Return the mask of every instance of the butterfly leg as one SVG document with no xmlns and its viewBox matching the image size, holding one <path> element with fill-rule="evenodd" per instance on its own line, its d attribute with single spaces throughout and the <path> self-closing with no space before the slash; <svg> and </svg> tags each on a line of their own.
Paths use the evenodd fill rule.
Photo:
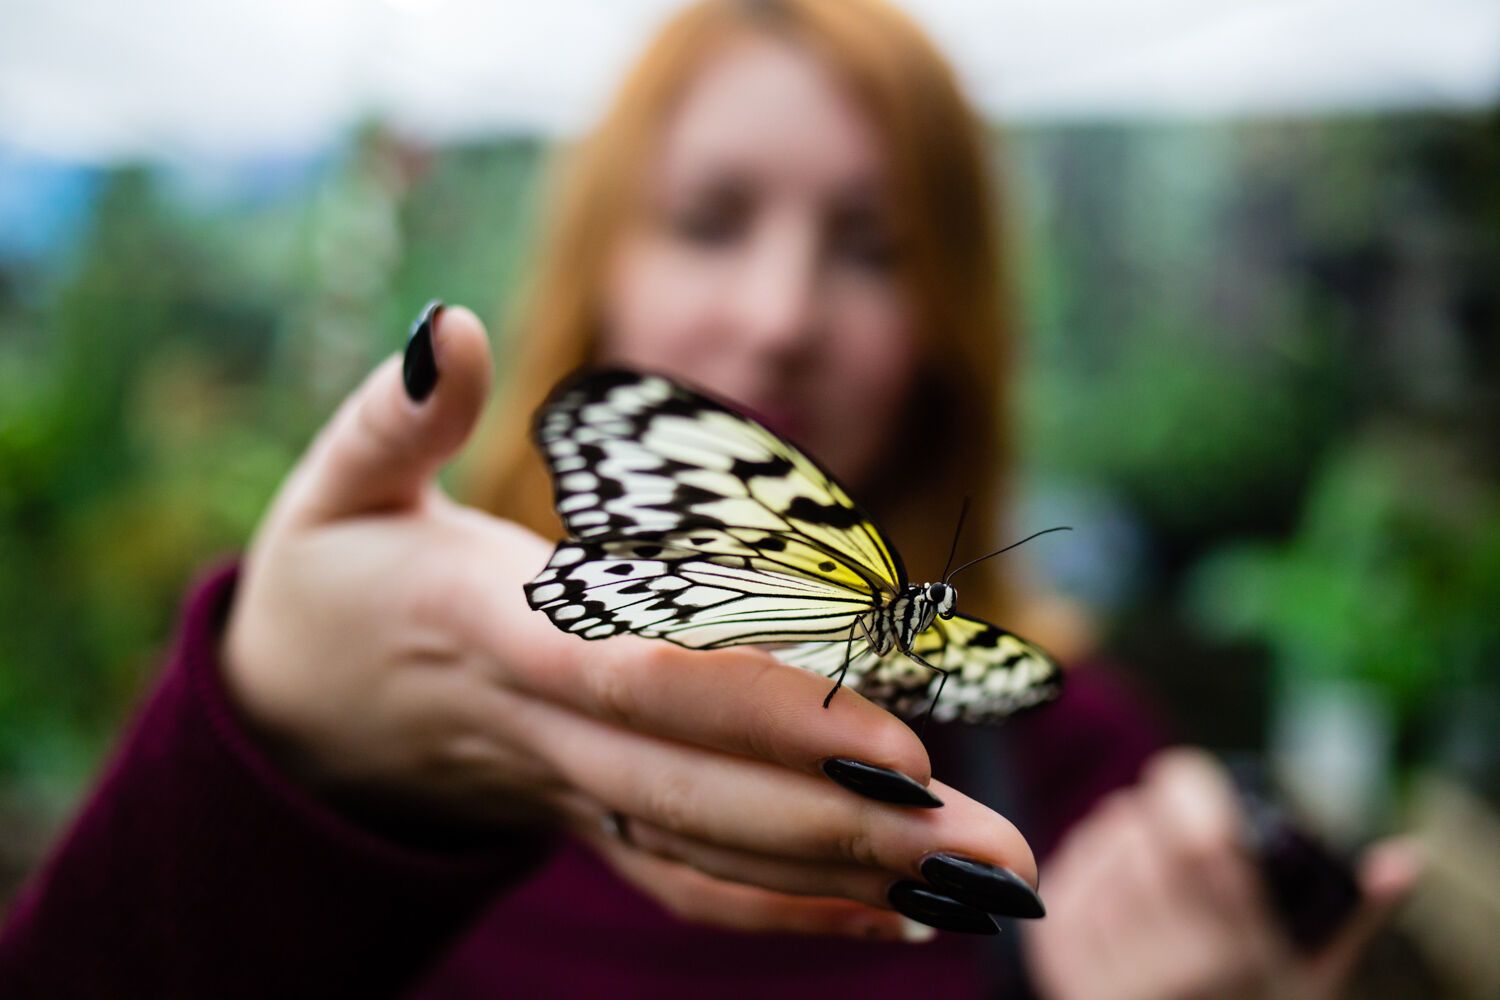
<svg viewBox="0 0 1500 1000">
<path fill-rule="evenodd" d="M 835 685 L 828 693 L 823 703 L 823 709 L 827 709 L 833 697 L 842 685 L 851 661 L 852 646 L 858 622 L 852 627 L 846 644 L 846 652 L 843 665 L 838 671 Z"/>
<path fill-rule="evenodd" d="M 923 717 L 919 730 L 919 734 L 925 734 L 925 729 L 940 698 L 950 672 L 934 665 L 918 654 L 910 650 L 903 650 L 906 656 L 923 666 L 933 671 L 940 676 L 939 687 Z"/>
</svg>

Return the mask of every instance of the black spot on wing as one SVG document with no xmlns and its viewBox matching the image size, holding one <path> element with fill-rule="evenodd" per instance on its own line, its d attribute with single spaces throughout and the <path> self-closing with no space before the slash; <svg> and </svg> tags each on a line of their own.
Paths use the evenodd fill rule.
<svg viewBox="0 0 1500 1000">
<path fill-rule="evenodd" d="M 798 496 L 787 506 L 785 513 L 789 518 L 811 524 L 840 529 L 848 529 L 861 523 L 863 519 L 857 510 L 837 504 L 824 504 L 804 496 Z"/>
<path fill-rule="evenodd" d="M 666 504 L 649 505 L 653 508 L 672 511 L 685 507 L 703 503 L 711 503 L 721 501 L 725 499 L 723 494 L 687 484 L 678 483 L 674 490 L 672 500 Z"/>
<path fill-rule="evenodd" d="M 777 478 L 789 476 L 794 470 L 793 462 L 783 456 L 774 456 L 766 460 L 754 461 L 741 458 L 736 459 L 730 469 L 730 473 L 745 482 L 758 477 L 770 477 Z"/>
<path fill-rule="evenodd" d="M 674 393 L 665 400 L 653 406 L 653 414 L 686 417 L 695 417 L 709 408 L 698 401 L 685 395 L 680 388 L 673 386 Z"/>
<path fill-rule="evenodd" d="M 598 370 L 578 383 L 579 388 L 583 389 L 589 399 L 597 400 L 602 398 L 609 392 L 620 387 L 639 384 L 642 380 L 639 374 L 621 369 Z"/>
</svg>

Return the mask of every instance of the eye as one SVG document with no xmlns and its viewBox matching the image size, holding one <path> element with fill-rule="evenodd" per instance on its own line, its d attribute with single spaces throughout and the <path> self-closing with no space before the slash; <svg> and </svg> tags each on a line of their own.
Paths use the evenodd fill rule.
<svg viewBox="0 0 1500 1000">
<path fill-rule="evenodd" d="M 730 245 L 742 237 L 748 229 L 753 206 L 753 196 L 744 184 L 733 178 L 716 180 L 692 192 L 666 210 L 667 223 L 673 233 L 686 242 L 709 248 Z"/>
<path fill-rule="evenodd" d="M 828 236 L 829 248 L 834 256 L 857 267 L 876 273 L 883 273 L 894 269 L 899 250 L 897 243 L 888 226 L 868 211 L 857 209 L 836 212 L 830 222 Z"/>
<path fill-rule="evenodd" d="M 715 206 L 706 208 L 690 210 L 677 216 L 672 220 L 674 230 L 679 237 L 688 242 L 710 247 L 730 244 L 740 237 L 744 229 L 743 215 L 735 211 Z"/>
</svg>

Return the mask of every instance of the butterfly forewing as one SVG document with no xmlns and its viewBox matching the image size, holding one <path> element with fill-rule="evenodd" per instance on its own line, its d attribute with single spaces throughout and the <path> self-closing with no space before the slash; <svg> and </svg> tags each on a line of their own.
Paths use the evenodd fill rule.
<svg viewBox="0 0 1500 1000">
<path fill-rule="evenodd" d="M 722 528 L 740 534 L 744 543 L 774 539 L 786 546 L 781 562 L 793 561 L 806 573 L 860 592 L 898 593 L 907 580 L 900 561 L 870 517 L 857 507 L 838 483 L 802 452 L 761 426 L 714 401 L 659 376 L 609 370 L 592 373 L 564 388 L 539 416 L 536 437 L 552 469 L 559 513 L 569 533 L 579 538 L 653 537 L 696 550 L 691 533 L 698 528 Z"/>
</svg>

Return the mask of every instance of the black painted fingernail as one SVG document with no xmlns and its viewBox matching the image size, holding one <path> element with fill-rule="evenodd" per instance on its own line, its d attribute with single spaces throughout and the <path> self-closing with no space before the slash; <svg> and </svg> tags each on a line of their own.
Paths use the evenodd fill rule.
<svg viewBox="0 0 1500 1000">
<path fill-rule="evenodd" d="M 942 801 L 913 779 L 897 771 L 846 758 L 830 758 L 823 763 L 822 769 L 828 777 L 843 787 L 868 798 L 887 803 L 925 808 L 937 808 L 943 805 Z"/>
<path fill-rule="evenodd" d="M 1006 868 L 985 862 L 948 853 L 930 855 L 920 863 L 921 873 L 934 887 L 986 912 L 1008 917 L 1033 919 L 1045 916 L 1045 908 L 1038 894 L 1020 876 Z"/>
<path fill-rule="evenodd" d="M 403 382 L 408 395 L 414 402 L 422 402 L 430 395 L 438 379 L 433 342 L 433 328 L 444 306 L 440 300 L 432 300 L 424 308 L 412 325 L 405 350 L 403 361 Z"/>
<path fill-rule="evenodd" d="M 897 911 L 914 920 L 939 929 L 964 933 L 992 935 L 998 933 L 999 927 L 987 913 L 936 891 L 930 887 L 914 881 L 900 881 L 891 886 L 886 896 Z"/>
</svg>

